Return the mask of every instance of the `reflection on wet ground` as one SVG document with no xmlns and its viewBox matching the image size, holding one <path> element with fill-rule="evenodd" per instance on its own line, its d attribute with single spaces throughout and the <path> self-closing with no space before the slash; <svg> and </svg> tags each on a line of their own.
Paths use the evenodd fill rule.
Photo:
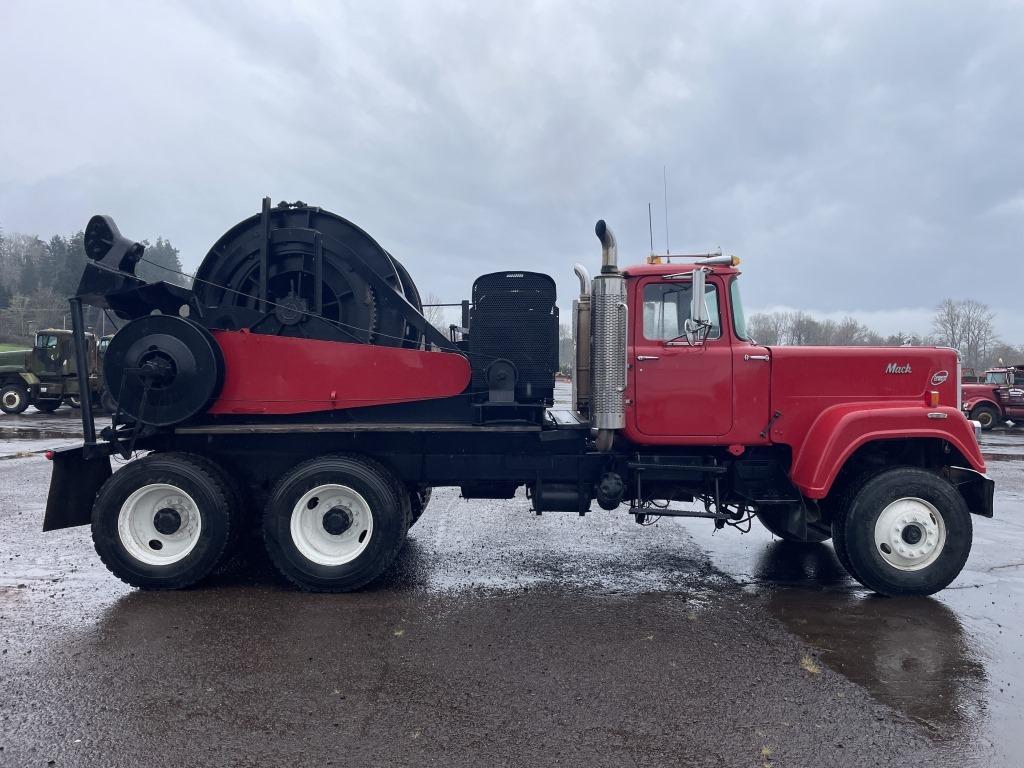
<svg viewBox="0 0 1024 768">
<path fill-rule="evenodd" d="M 792 632 L 820 651 L 822 661 L 927 728 L 937 739 L 957 740 L 984 716 L 986 671 L 977 650 L 971 646 L 955 613 L 937 599 L 896 598 L 886 599 L 854 590 L 808 589 L 805 585 L 846 586 L 849 580 L 830 547 L 776 542 L 767 546 L 755 565 L 754 576 L 761 584 L 784 585 L 801 584 L 805 587 L 774 587 L 763 591 L 769 610 Z"/>
</svg>

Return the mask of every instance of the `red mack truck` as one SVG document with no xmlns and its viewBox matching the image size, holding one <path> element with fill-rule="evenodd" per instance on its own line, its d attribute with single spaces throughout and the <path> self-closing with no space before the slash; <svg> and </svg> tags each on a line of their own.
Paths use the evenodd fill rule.
<svg viewBox="0 0 1024 768">
<path fill-rule="evenodd" d="M 989 430 L 1008 421 L 1024 423 L 1024 364 L 1012 366 L 988 369 L 979 382 L 962 385 L 962 408 L 971 420 L 977 421 L 983 430 Z"/>
<path fill-rule="evenodd" d="M 577 263 L 580 291 L 572 306 L 575 349 L 572 408 L 553 408 L 559 321 L 554 281 L 546 274 L 512 269 L 477 277 L 460 324 L 444 334 L 425 321 L 417 288 L 403 265 L 361 229 L 339 216 L 301 202 L 274 206 L 265 198 L 261 212 L 233 227 L 208 251 L 191 288 L 144 282 L 133 274 L 144 247 L 121 236 L 110 217 L 93 216 L 84 235 L 89 260 L 71 307 L 76 333 L 82 335 L 82 304 L 104 307 L 128 322 L 108 344 L 103 375 L 116 406 L 113 423 L 97 436 L 90 402 L 83 401 L 84 444 L 49 452 L 54 465 L 43 530 L 90 524 L 97 553 L 116 577 L 143 589 L 183 588 L 198 583 L 229 556 L 245 533 L 259 531 L 275 567 L 294 584 L 311 591 L 356 591 L 391 566 L 410 527 L 420 519 L 436 486 L 456 486 L 466 499 L 510 499 L 524 488 L 535 512 L 591 513 L 594 508 L 631 515 L 639 523 L 670 516 L 707 518 L 719 529 L 757 519 L 779 538 L 800 542 L 831 542 L 850 576 L 881 595 L 934 594 L 958 576 L 972 547 L 972 515 L 993 515 L 993 483 L 986 475 L 975 426 L 961 412 L 959 356 L 945 348 L 766 347 L 751 338 L 744 322 L 737 258 L 712 254 L 620 267 L 612 229 L 597 222 L 603 260 L 594 279 Z M 110 457 L 141 456 L 114 472 Z"/>
</svg>

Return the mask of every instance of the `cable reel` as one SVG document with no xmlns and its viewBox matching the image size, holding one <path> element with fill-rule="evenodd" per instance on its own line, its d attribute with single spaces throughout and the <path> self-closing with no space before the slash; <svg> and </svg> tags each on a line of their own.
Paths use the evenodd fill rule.
<svg viewBox="0 0 1024 768">
<path fill-rule="evenodd" d="M 335 214 L 300 202 L 272 207 L 265 198 L 262 212 L 237 224 L 216 242 L 197 271 L 192 290 L 204 326 L 229 330 L 247 329 L 257 333 L 315 339 L 357 342 L 388 346 L 418 347 L 423 332 L 407 321 L 409 306 L 422 315 L 422 304 L 415 285 L 405 268 L 360 227 Z"/>
<path fill-rule="evenodd" d="M 105 381 L 121 412 L 137 423 L 153 426 L 166 426 L 183 422 L 206 410 L 220 392 L 224 374 L 224 360 L 220 349 L 209 330 L 189 320 L 171 315 L 148 315 L 132 321 L 118 331 L 109 343 L 103 363 Z"/>
</svg>

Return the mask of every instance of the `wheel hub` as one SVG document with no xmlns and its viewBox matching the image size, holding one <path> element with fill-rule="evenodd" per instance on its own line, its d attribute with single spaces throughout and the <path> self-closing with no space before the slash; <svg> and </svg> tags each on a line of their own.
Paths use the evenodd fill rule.
<svg viewBox="0 0 1024 768">
<path fill-rule="evenodd" d="M 295 501 L 289 527 L 292 543 L 301 555 L 317 565 L 326 566 L 337 566 L 353 561 L 363 553 L 372 539 L 374 524 L 373 515 L 366 498 L 352 487 L 339 483 L 324 483 L 309 490 Z"/>
<path fill-rule="evenodd" d="M 880 555 L 886 563 L 900 570 L 909 571 L 919 570 L 932 564 L 942 553 L 946 540 L 946 529 L 942 515 L 934 505 L 920 498 L 908 497 L 891 502 L 881 513 L 875 524 L 875 545 Z"/>
<path fill-rule="evenodd" d="M 129 555 L 148 565 L 165 566 L 173 564 L 187 557 L 198 544 L 202 529 L 202 520 L 199 508 L 194 499 L 183 489 L 167 483 L 154 483 L 140 487 L 126 498 L 119 511 L 117 528 L 119 539 Z"/>
<path fill-rule="evenodd" d="M 169 507 L 165 507 L 157 511 L 154 517 L 154 526 L 157 531 L 164 535 L 169 535 L 173 534 L 179 530 L 181 526 L 181 516 L 177 510 Z"/>
<path fill-rule="evenodd" d="M 20 402 L 20 397 L 17 393 L 9 392 L 4 395 L 3 403 L 8 407 L 13 408 L 17 406 Z"/>
<path fill-rule="evenodd" d="M 322 520 L 323 526 L 327 533 L 333 536 L 341 535 L 351 527 L 353 523 L 353 518 L 351 512 L 346 508 L 341 506 L 337 506 L 325 513 Z"/>
</svg>

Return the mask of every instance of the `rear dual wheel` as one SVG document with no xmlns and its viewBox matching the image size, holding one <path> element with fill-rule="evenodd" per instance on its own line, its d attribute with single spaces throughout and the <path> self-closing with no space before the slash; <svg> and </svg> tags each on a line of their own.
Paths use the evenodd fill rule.
<svg viewBox="0 0 1024 768">
<path fill-rule="evenodd" d="M 93 507 L 92 532 L 95 547 L 102 561 L 113 574 L 127 583 L 143 589 L 178 589 L 192 586 L 207 576 L 222 560 L 233 537 L 232 528 L 236 521 L 240 501 L 235 487 L 220 467 L 205 458 L 190 454 L 153 454 L 132 462 L 112 475 L 100 489 Z"/>
<path fill-rule="evenodd" d="M 264 514 L 263 529 L 268 554 L 283 575 L 301 588 L 312 591 L 343 592 L 359 589 L 378 577 L 392 564 L 402 546 L 412 518 L 412 509 L 409 494 L 384 467 L 368 459 L 345 454 L 318 458 L 302 463 L 284 475 L 273 489 Z"/>
</svg>

